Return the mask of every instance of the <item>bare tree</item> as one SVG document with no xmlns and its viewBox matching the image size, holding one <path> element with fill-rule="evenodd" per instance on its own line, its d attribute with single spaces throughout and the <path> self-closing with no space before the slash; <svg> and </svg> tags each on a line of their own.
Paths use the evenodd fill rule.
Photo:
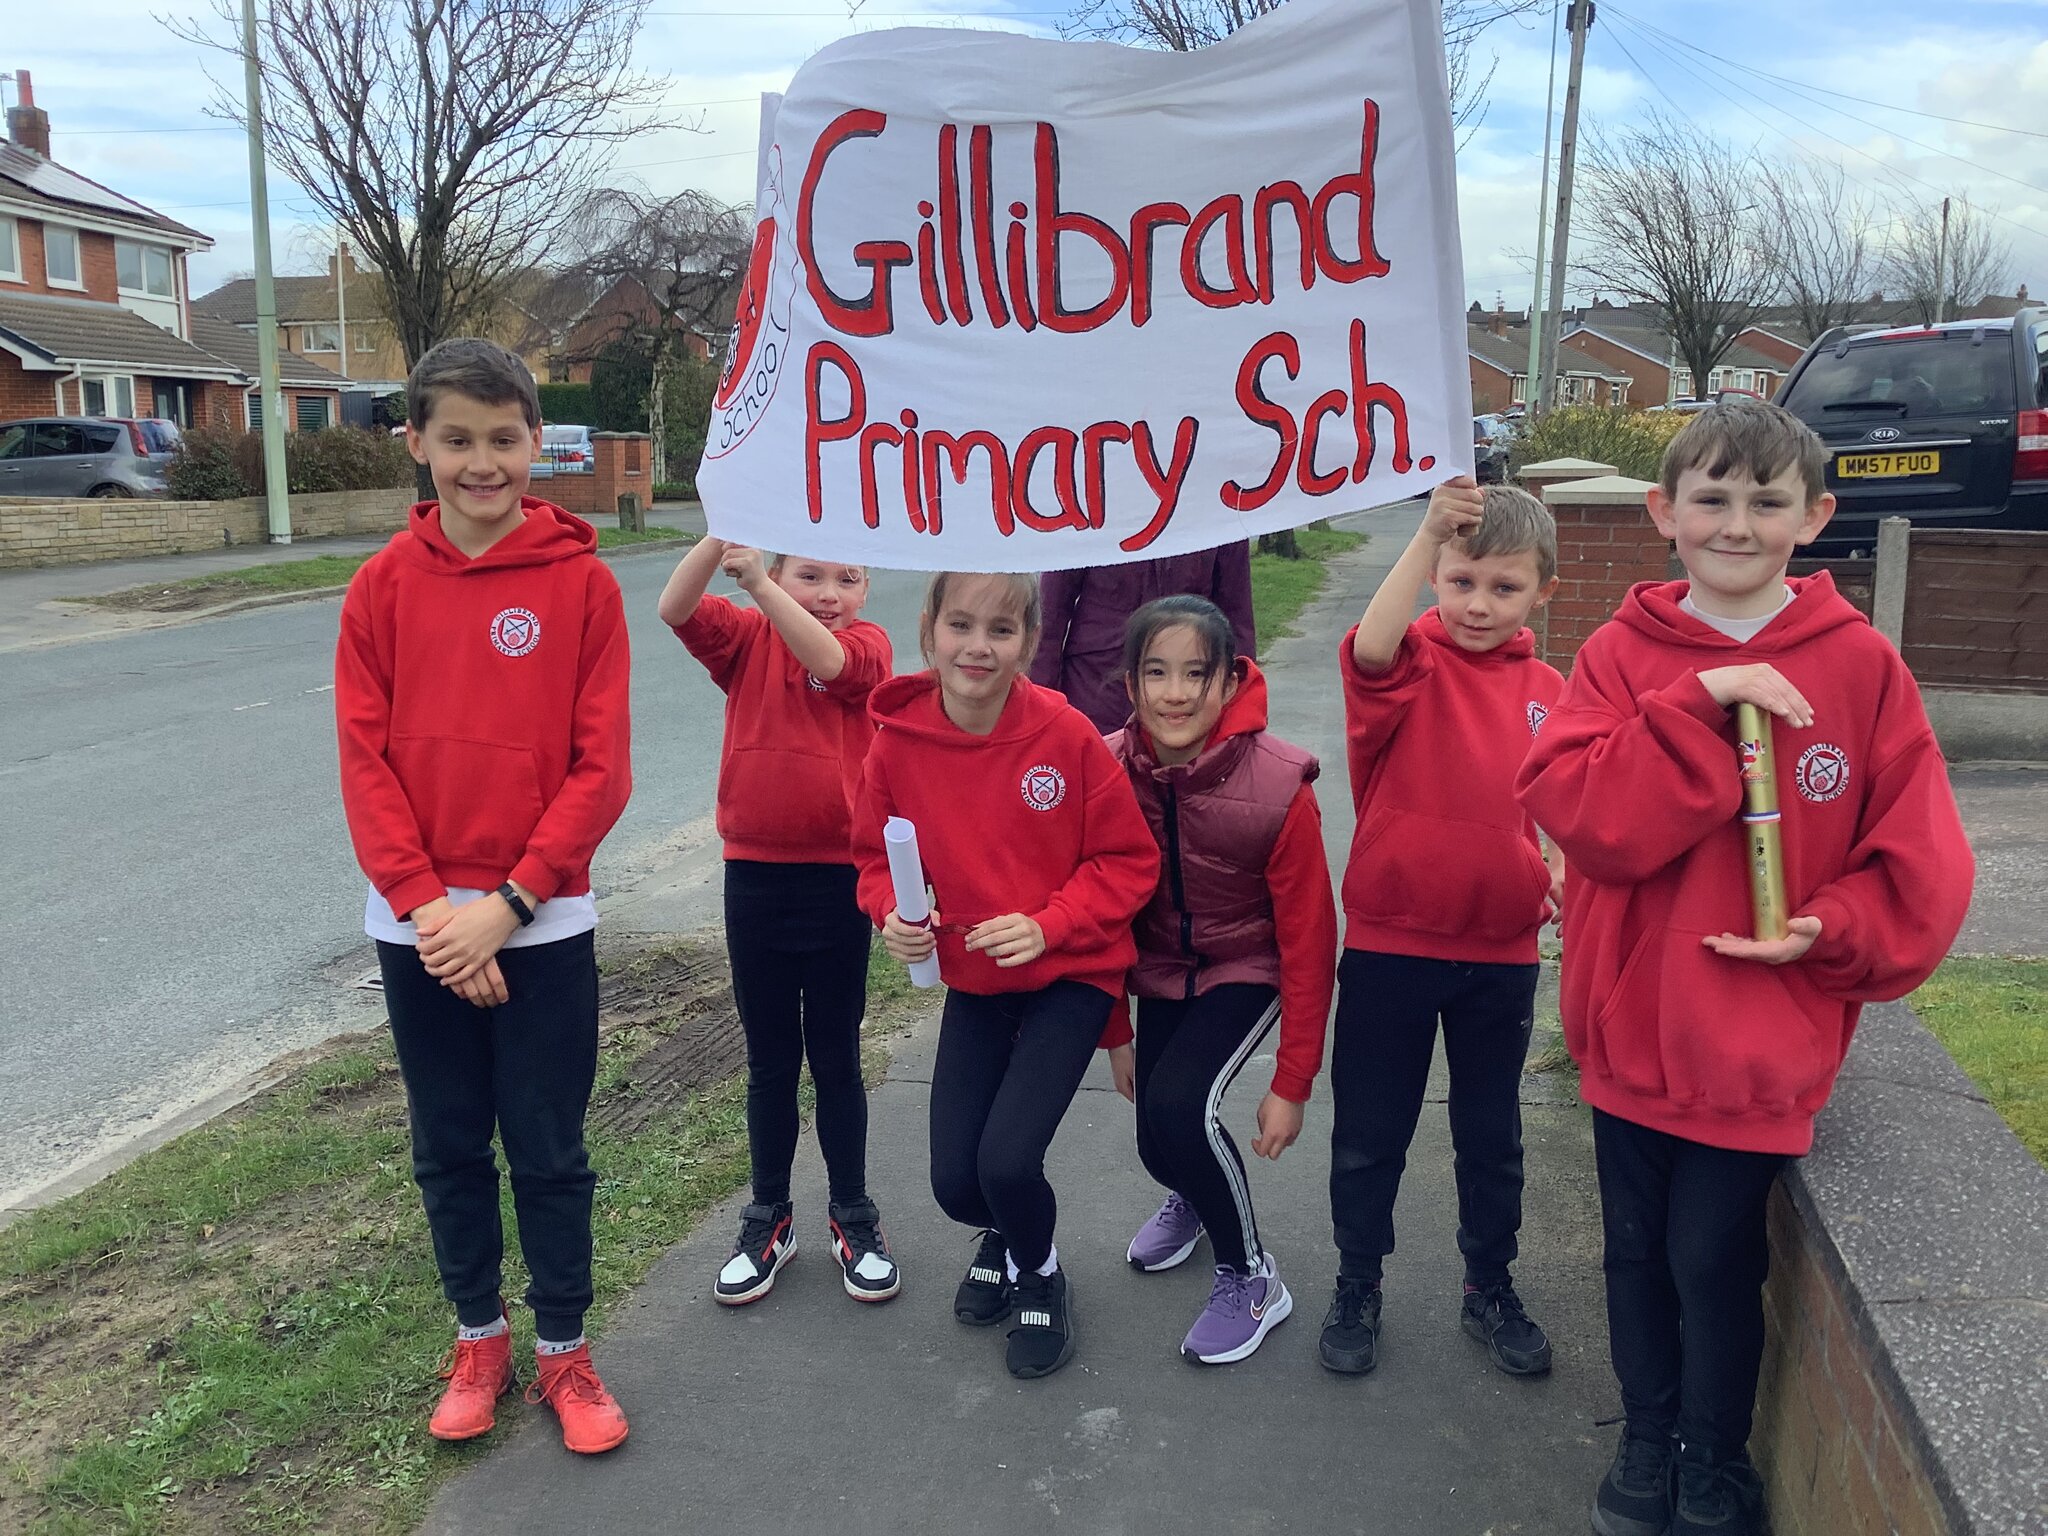
<svg viewBox="0 0 2048 1536">
<path fill-rule="evenodd" d="M 1285 0 L 1078 0 L 1065 30 L 1071 35 L 1126 41 L 1185 53 L 1218 41 L 1259 16 L 1277 9 Z M 1472 50 L 1483 32 L 1500 19 L 1548 10 L 1553 0 L 1443 0 L 1442 17 L 1454 124 L 1470 132 L 1484 117 L 1486 91 L 1498 61 L 1490 59 L 1477 74 Z"/>
<path fill-rule="evenodd" d="M 1878 275 L 1882 238 L 1875 198 L 1852 188 L 1841 168 L 1815 159 L 1803 158 L 1776 167 L 1766 179 L 1765 225 L 1784 300 L 1808 341 L 1847 321 L 1868 298 Z"/>
<path fill-rule="evenodd" d="M 1939 291 L 1946 288 L 1945 316 L 1955 318 L 1989 293 L 2003 290 L 2012 280 L 2011 242 L 1996 236 L 1989 219 L 1960 197 L 1950 200 L 1945 284 L 1941 279 L 1942 203 L 1936 199 L 1910 204 L 1891 229 L 1882 260 L 1886 289 L 1905 302 L 1923 324 L 1935 321 Z"/>
<path fill-rule="evenodd" d="M 1643 124 L 1589 138 L 1581 172 L 1583 221 L 1576 233 L 1572 265 L 1580 284 L 1611 292 L 1658 312 L 1670 331 L 1679 359 L 1692 371 L 1694 393 L 1704 392 L 1714 364 L 1772 300 L 1779 280 L 1768 233 L 1767 175 L 1753 153 L 1734 150 L 1687 122 L 1654 113 Z"/>
<path fill-rule="evenodd" d="M 578 191 L 594 182 L 617 142 L 654 125 L 659 84 L 630 70 L 631 48 L 648 0 L 271 0 L 257 21 L 269 155 L 381 275 L 385 312 L 411 364 L 445 336 L 486 329 L 514 276 L 543 249 Z M 180 36 L 243 57 L 235 0 L 214 0 L 214 22 L 170 24 Z M 219 89 L 215 111 L 241 121 L 239 92 Z"/>
<path fill-rule="evenodd" d="M 751 208 L 731 206 L 694 189 L 666 199 L 617 188 L 592 192 L 577 205 L 569 230 L 573 247 L 585 253 L 569 271 L 576 283 L 598 296 L 575 332 L 576 361 L 588 361 L 623 342 L 649 362 L 648 413 L 653 462 L 659 479 L 667 474 L 666 389 L 693 333 L 709 340 L 729 328 L 754 235 Z"/>
</svg>

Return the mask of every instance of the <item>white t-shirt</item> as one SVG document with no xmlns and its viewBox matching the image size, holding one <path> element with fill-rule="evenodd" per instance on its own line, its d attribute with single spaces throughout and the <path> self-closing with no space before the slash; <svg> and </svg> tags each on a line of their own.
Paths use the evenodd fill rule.
<svg viewBox="0 0 2048 1536">
<path fill-rule="evenodd" d="M 550 943 L 592 931 L 598 924 L 594 895 L 587 893 L 579 896 L 554 898 L 535 904 L 533 923 L 515 929 L 503 947 L 509 949 Z M 369 888 L 364 917 L 364 930 L 370 938 L 417 948 L 418 936 L 414 923 L 398 917 L 374 887 Z M 449 888 L 448 898 L 457 909 L 490 893 L 471 888 Z"/>
<path fill-rule="evenodd" d="M 1742 619 L 1728 618 L 1704 612 L 1695 604 L 1689 591 L 1678 603 L 1681 610 L 1741 644 L 1746 644 L 1777 618 L 1793 601 L 1795 595 L 1788 585 L 1784 590 L 1782 600 L 1778 608 L 1771 613 L 1760 618 Z"/>
</svg>

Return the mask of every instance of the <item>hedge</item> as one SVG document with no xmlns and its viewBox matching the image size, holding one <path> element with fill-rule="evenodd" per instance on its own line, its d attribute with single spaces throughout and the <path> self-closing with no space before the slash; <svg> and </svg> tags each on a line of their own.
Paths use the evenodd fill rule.
<svg viewBox="0 0 2048 1536">
<path fill-rule="evenodd" d="M 1652 482 L 1657 479 L 1666 445 L 1691 417 L 1676 411 L 1649 412 L 1620 407 L 1573 405 L 1550 410 L 1526 427 L 1515 443 L 1511 455 L 1510 473 L 1518 473 L 1525 465 L 1561 458 L 1579 458 L 1613 466 L 1621 475 Z"/>
<path fill-rule="evenodd" d="M 545 383 L 537 386 L 543 421 L 549 424 L 592 425 L 594 415 L 591 384 L 587 383 Z"/>
<path fill-rule="evenodd" d="M 401 438 L 351 426 L 339 426 L 317 431 L 286 434 L 287 489 L 294 494 L 410 487 L 416 485 L 416 467 Z M 167 492 L 175 499 L 214 500 L 260 495 L 265 491 L 262 433 L 198 427 L 184 433 L 180 449 L 167 470 Z"/>
</svg>

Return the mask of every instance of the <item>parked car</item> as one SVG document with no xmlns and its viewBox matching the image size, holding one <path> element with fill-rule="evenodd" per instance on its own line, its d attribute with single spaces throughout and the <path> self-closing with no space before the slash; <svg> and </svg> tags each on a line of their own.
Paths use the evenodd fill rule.
<svg viewBox="0 0 2048 1536">
<path fill-rule="evenodd" d="M 541 455 L 555 466 L 554 473 L 586 473 L 594 470 L 594 447 L 589 426 L 579 425 L 544 425 L 542 429 Z"/>
<path fill-rule="evenodd" d="M 163 496 L 167 469 L 179 441 L 176 424 L 156 419 L 120 419 L 81 417 L 45 417 L 0 423 L 0 496 L 99 497 Z"/>
<path fill-rule="evenodd" d="M 1669 401 L 1663 404 L 1646 407 L 1646 413 L 1665 413 L 1694 414 L 1706 410 L 1714 402 L 1706 400 L 1687 398 Z"/>
<path fill-rule="evenodd" d="M 2048 307 L 2029 306 L 2009 318 L 1977 319 L 1822 337 L 1793 368 L 1778 402 L 1814 429 L 1828 450 L 1827 486 L 1838 498 L 1838 511 L 1814 548 L 1825 554 L 1874 548 L 1879 519 L 1903 514 L 1917 526 L 2048 530 Z"/>
</svg>

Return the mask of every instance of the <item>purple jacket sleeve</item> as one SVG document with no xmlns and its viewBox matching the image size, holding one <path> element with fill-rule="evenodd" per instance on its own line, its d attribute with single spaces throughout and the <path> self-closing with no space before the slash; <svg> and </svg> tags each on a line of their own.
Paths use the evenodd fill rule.
<svg viewBox="0 0 2048 1536">
<path fill-rule="evenodd" d="M 1084 572 L 1077 570 L 1048 571 L 1039 576 L 1043 624 L 1039 646 L 1028 670 L 1030 681 L 1041 686 L 1065 692 L 1064 666 L 1069 632 L 1083 583 Z"/>
<path fill-rule="evenodd" d="M 1256 628 L 1252 601 L 1249 540 L 1221 547 L 1216 552 L 1211 598 L 1230 620 L 1236 637 L 1237 654 L 1256 660 Z"/>
</svg>

